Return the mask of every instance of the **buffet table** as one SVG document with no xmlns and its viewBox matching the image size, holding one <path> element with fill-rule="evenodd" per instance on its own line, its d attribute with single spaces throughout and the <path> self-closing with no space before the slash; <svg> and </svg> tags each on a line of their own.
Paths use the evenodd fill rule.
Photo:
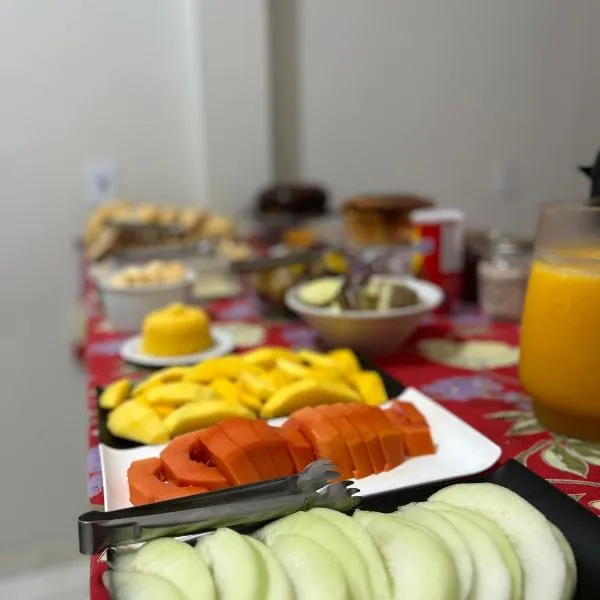
<svg viewBox="0 0 600 600">
<path fill-rule="evenodd" d="M 378 366 L 406 385 L 416 387 L 486 435 L 502 448 L 502 461 L 514 457 L 595 513 L 600 515 L 600 445 L 565 439 L 550 434 L 539 426 L 531 411 L 531 400 L 520 387 L 515 363 L 506 367 L 506 356 L 515 356 L 519 333 L 517 325 L 495 323 L 471 310 L 466 309 L 451 316 L 432 316 L 423 324 L 408 345 L 399 354 L 376 360 Z M 86 323 L 84 354 L 88 377 L 87 401 L 89 414 L 88 491 L 91 504 L 103 505 L 102 477 L 99 457 L 95 386 L 104 386 L 123 376 L 137 378 L 146 374 L 123 363 L 118 356 L 119 346 L 126 336 L 113 330 L 104 319 L 96 292 L 87 283 L 84 292 Z M 277 321 L 265 319 L 260 301 L 250 293 L 243 297 L 213 302 L 207 307 L 214 321 L 252 324 L 261 345 L 283 345 L 293 347 L 312 347 L 319 344 L 312 331 L 302 323 L 282 320 Z M 450 361 L 430 350 L 442 341 L 446 348 L 453 343 L 458 351 L 469 342 L 469 357 L 481 347 L 480 360 Z M 103 566 L 93 558 L 92 563 L 91 599 L 97 600 L 109 598 L 99 580 Z"/>
</svg>

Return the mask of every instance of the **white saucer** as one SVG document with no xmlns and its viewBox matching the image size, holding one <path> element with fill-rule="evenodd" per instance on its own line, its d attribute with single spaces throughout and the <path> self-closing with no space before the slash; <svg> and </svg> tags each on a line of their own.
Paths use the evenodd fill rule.
<svg viewBox="0 0 600 600">
<path fill-rule="evenodd" d="M 230 333 L 216 326 L 211 327 L 211 334 L 215 344 L 210 348 L 202 352 L 191 354 L 167 357 L 160 357 L 148 355 L 141 350 L 141 336 L 139 335 L 130 338 L 123 343 L 119 351 L 120 357 L 125 361 L 140 366 L 154 368 L 177 366 L 186 366 L 195 364 L 207 359 L 222 356 L 231 353 L 235 348 L 233 337 Z"/>
</svg>

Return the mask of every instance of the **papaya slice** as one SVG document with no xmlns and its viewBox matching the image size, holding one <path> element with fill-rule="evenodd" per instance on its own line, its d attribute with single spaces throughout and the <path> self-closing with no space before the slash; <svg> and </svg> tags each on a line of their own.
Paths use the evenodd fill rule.
<svg viewBox="0 0 600 600">
<path fill-rule="evenodd" d="M 332 460 L 337 466 L 343 479 L 351 478 L 353 470 L 353 463 L 347 447 L 345 443 L 340 437 L 336 429 L 323 415 L 311 408 L 307 407 L 294 412 L 290 419 L 293 422 L 298 423 L 300 429 L 307 439 L 313 448 L 317 458 L 326 458 Z"/>
<path fill-rule="evenodd" d="M 261 481 L 261 477 L 247 457 L 243 450 L 229 439 L 225 432 L 217 425 L 198 432 L 210 458 L 210 462 L 224 475 L 230 484 L 236 485 Z"/>
<path fill-rule="evenodd" d="M 229 486 L 228 481 L 216 467 L 211 466 L 208 454 L 198 432 L 193 432 L 178 437 L 171 441 L 161 453 L 160 458 L 163 471 L 169 481 L 179 486 L 199 486 L 211 490 L 221 489 Z"/>
<path fill-rule="evenodd" d="M 131 464 L 127 472 L 130 500 L 133 505 L 140 505 L 152 503 L 184 496 L 202 493 L 207 491 L 206 488 L 198 486 L 180 487 L 171 482 L 167 481 L 159 458 L 151 458 L 135 461 Z"/>
<path fill-rule="evenodd" d="M 403 436 L 400 430 L 393 426 L 383 413 L 381 409 L 374 407 L 369 407 L 369 410 L 364 413 L 364 417 L 372 426 L 378 434 L 385 461 L 385 470 L 390 470 L 401 464 L 405 459 L 405 452 Z"/>
<path fill-rule="evenodd" d="M 264 441 L 266 447 L 277 470 L 278 476 L 285 477 L 295 473 L 295 467 L 287 443 L 279 436 L 276 428 L 269 426 L 264 420 L 252 420 L 250 425 L 258 436 Z"/>
<path fill-rule="evenodd" d="M 409 424 L 414 425 L 427 425 L 427 422 L 425 418 L 417 408 L 413 404 L 396 400 L 391 404 L 391 409 L 401 414 L 407 419 Z"/>
<path fill-rule="evenodd" d="M 350 404 L 340 406 L 340 414 L 343 414 L 363 438 L 372 467 L 372 473 L 378 473 L 384 471 L 385 467 L 385 459 L 379 438 L 376 431 L 369 422 L 365 419 L 364 414 L 367 407 L 364 405 Z"/>
<path fill-rule="evenodd" d="M 366 445 L 362 437 L 345 416 L 341 414 L 336 405 L 323 405 L 315 409 L 326 417 L 335 428 L 340 436 L 346 443 L 354 465 L 353 473 L 355 478 L 361 478 L 369 476 L 374 472 L 367 450 Z"/>
<path fill-rule="evenodd" d="M 278 478 L 278 472 L 264 441 L 250 425 L 250 421 L 240 418 L 234 418 L 223 421 L 218 426 L 224 431 L 228 438 L 242 450 L 262 480 L 268 480 Z"/>
<path fill-rule="evenodd" d="M 390 422 L 394 426 L 401 432 L 406 450 L 407 456 L 419 456 L 433 454 L 435 453 L 435 445 L 433 441 L 429 427 L 421 424 L 410 424 L 406 416 L 402 413 L 391 408 L 382 412 Z"/>
<path fill-rule="evenodd" d="M 315 456 L 312 447 L 300 430 L 298 424 L 288 420 L 282 427 L 276 429 L 277 433 L 287 444 L 296 472 L 300 472 L 308 465 L 315 460 Z"/>
</svg>

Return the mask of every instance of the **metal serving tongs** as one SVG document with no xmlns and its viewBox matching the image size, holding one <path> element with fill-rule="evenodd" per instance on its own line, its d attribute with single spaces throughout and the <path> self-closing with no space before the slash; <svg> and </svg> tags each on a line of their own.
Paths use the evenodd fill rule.
<svg viewBox="0 0 600 600">
<path fill-rule="evenodd" d="M 79 530 L 80 552 L 87 555 L 95 554 L 111 546 L 124 546 L 167 536 L 184 536 L 227 526 L 246 526 L 278 518 L 297 511 L 319 506 L 345 511 L 350 510 L 359 502 L 355 496 L 359 489 L 351 487 L 352 481 L 331 482 L 339 477 L 339 472 L 329 460 L 320 460 L 314 462 L 298 475 L 254 484 L 250 484 L 143 506 L 107 512 L 92 511 L 79 516 Z"/>
</svg>

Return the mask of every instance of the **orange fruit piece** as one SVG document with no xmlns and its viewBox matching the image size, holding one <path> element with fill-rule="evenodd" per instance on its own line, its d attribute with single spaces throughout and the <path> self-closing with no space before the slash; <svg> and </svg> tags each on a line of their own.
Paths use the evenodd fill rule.
<svg viewBox="0 0 600 600">
<path fill-rule="evenodd" d="M 340 414 L 343 414 L 363 438 L 372 467 L 372 473 L 378 473 L 385 470 L 385 460 L 379 437 L 376 431 L 370 422 L 366 419 L 364 414 L 367 409 L 367 405 L 351 404 L 343 406 L 340 410 Z"/>
<path fill-rule="evenodd" d="M 374 407 L 369 407 L 369 409 L 364 413 L 365 417 L 375 430 L 379 437 L 385 461 L 385 470 L 389 470 L 401 464 L 405 459 L 405 450 L 402 432 L 395 428 L 385 416 L 381 409 Z"/>
<path fill-rule="evenodd" d="M 199 486 L 180 487 L 171 482 L 167 481 L 162 469 L 160 458 L 150 458 L 148 459 L 134 461 L 129 467 L 127 472 L 130 500 L 133 505 L 140 505 L 152 503 L 184 496 L 199 494 L 207 491 L 207 489 Z"/>
<path fill-rule="evenodd" d="M 301 432 L 298 424 L 288 420 L 282 427 L 276 429 L 277 434 L 287 443 L 287 447 L 290 453 L 294 466 L 296 472 L 300 472 L 307 466 L 315 460 L 315 456 L 312 447 L 306 438 Z"/>
<path fill-rule="evenodd" d="M 279 436 L 277 428 L 272 427 L 262 420 L 258 419 L 249 422 L 251 426 L 257 434 L 264 442 L 280 477 L 290 476 L 296 472 L 292 458 L 286 442 Z"/>
<path fill-rule="evenodd" d="M 261 477 L 247 457 L 245 453 L 237 444 L 233 443 L 222 429 L 217 425 L 198 431 L 200 437 L 206 448 L 211 463 L 218 468 L 220 472 L 224 475 L 230 484 L 235 485 L 261 481 Z"/>
<path fill-rule="evenodd" d="M 365 443 L 362 437 L 354 427 L 343 414 L 340 414 L 339 405 L 324 405 L 314 409 L 323 414 L 336 429 L 341 438 L 345 440 L 354 465 L 353 473 L 356 478 L 361 478 L 373 474 L 373 469 Z"/>
<path fill-rule="evenodd" d="M 401 433 L 403 437 L 407 455 L 410 456 L 417 456 L 435 454 L 435 445 L 432 439 L 431 432 L 427 424 L 410 424 L 406 416 L 400 412 L 391 408 L 383 412 L 392 425 L 396 427 Z"/>
<path fill-rule="evenodd" d="M 168 480 L 179 486 L 192 485 L 200 486 L 212 490 L 228 487 L 229 483 L 220 471 L 215 466 L 209 466 L 209 456 L 198 432 L 192 432 L 178 437 L 169 443 L 160 455 L 162 468 Z"/>
<path fill-rule="evenodd" d="M 289 420 L 298 424 L 301 431 L 312 446 L 317 458 L 327 458 L 333 461 L 337 466 L 343 479 L 352 478 L 353 463 L 345 441 L 339 435 L 336 429 L 325 416 L 310 407 L 306 407 L 293 413 Z"/>
<path fill-rule="evenodd" d="M 250 425 L 249 420 L 238 418 L 234 418 L 223 421 L 218 425 L 225 433 L 230 440 L 242 450 L 262 480 L 268 480 L 278 478 L 278 472 L 265 442 Z"/>
</svg>

